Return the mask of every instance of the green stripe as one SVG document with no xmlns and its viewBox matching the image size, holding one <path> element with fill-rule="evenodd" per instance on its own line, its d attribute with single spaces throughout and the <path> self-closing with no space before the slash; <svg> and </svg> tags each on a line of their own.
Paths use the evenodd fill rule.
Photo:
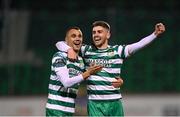
<svg viewBox="0 0 180 117">
<path fill-rule="evenodd" d="M 116 94 L 120 94 L 120 90 L 87 90 L 88 94 L 92 94 L 101 95 L 107 95 Z"/>
<path fill-rule="evenodd" d="M 127 46 L 123 45 L 121 56 L 124 60 L 125 58 L 125 47 Z"/>
<path fill-rule="evenodd" d="M 61 86 L 63 86 L 61 82 L 56 80 L 51 80 L 50 78 L 49 84 Z"/>
<path fill-rule="evenodd" d="M 89 99 L 88 102 L 103 102 L 101 103 L 108 102 L 113 102 L 120 101 L 121 97 L 120 99 L 114 99 L 102 100 L 97 100 Z"/>
<path fill-rule="evenodd" d="M 101 72 L 97 72 L 95 75 L 103 77 L 108 77 L 113 78 L 120 77 L 120 73 L 113 73 Z"/>
<path fill-rule="evenodd" d="M 82 51 L 83 53 L 82 54 L 84 58 L 84 54 L 86 53 L 86 50 L 87 52 L 90 46 L 89 45 L 85 45 L 84 51 Z"/>
<path fill-rule="evenodd" d="M 61 53 L 60 52 L 56 52 L 53 56 L 53 58 L 58 57 L 63 57 Z"/>
<path fill-rule="evenodd" d="M 53 70 L 52 72 L 51 70 L 51 75 L 56 76 L 56 72 Z"/>
<path fill-rule="evenodd" d="M 60 86 L 64 87 L 62 83 L 61 82 L 56 80 L 51 80 L 50 78 L 49 84 Z M 72 86 L 68 88 L 71 88 L 78 89 L 79 85 L 80 84 L 75 84 Z"/>
<path fill-rule="evenodd" d="M 96 81 L 88 80 L 87 83 L 89 85 L 106 85 L 111 86 L 112 85 L 111 82 L 105 81 Z"/>
<path fill-rule="evenodd" d="M 73 64 L 67 64 L 67 68 L 73 68 L 77 70 L 78 71 L 84 72 L 83 71 L 83 69 L 81 69 L 77 66 L 76 66 Z"/>
<path fill-rule="evenodd" d="M 59 110 L 46 108 L 46 116 L 48 117 L 48 116 L 52 117 L 55 116 L 53 117 L 60 116 L 58 117 L 63 116 L 73 116 L 73 113 L 64 111 L 63 110 Z"/>
<path fill-rule="evenodd" d="M 62 95 L 60 96 L 65 97 L 76 98 L 77 95 L 73 93 L 62 92 L 60 91 L 56 91 L 49 89 L 49 93 L 50 93 L 54 95 Z"/>
<path fill-rule="evenodd" d="M 111 68 L 121 68 L 123 64 L 117 63 L 119 64 L 111 64 Z"/>
<path fill-rule="evenodd" d="M 113 46 L 114 49 L 117 53 L 118 51 L 119 45 L 115 45 L 117 46 Z"/>
<path fill-rule="evenodd" d="M 66 107 L 70 107 L 75 108 L 75 103 L 72 103 L 60 101 L 56 100 L 48 99 L 48 103 L 52 104 L 61 105 Z"/>
</svg>

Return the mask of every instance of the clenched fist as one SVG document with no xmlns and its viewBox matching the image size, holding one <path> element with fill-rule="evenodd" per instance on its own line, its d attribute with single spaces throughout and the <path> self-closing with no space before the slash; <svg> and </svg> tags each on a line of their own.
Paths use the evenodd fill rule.
<svg viewBox="0 0 180 117">
<path fill-rule="evenodd" d="M 154 33 L 157 37 L 158 36 L 164 32 L 165 31 L 165 27 L 164 24 L 160 23 L 158 23 L 155 25 L 155 29 Z"/>
</svg>

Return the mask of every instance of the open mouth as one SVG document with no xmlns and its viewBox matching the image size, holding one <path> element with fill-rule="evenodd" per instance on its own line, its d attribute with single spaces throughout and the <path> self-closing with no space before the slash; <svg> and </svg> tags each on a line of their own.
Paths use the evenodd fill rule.
<svg viewBox="0 0 180 117">
<path fill-rule="evenodd" d="M 94 40 L 96 42 L 98 42 L 102 39 L 99 37 L 95 37 Z"/>
<path fill-rule="evenodd" d="M 77 40 L 73 41 L 73 44 L 76 45 L 80 45 L 81 43 L 81 41 L 80 40 Z"/>
</svg>

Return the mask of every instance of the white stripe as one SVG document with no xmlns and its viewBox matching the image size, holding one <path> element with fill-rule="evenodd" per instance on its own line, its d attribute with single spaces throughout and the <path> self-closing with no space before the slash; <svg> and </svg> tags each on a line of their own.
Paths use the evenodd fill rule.
<svg viewBox="0 0 180 117">
<path fill-rule="evenodd" d="M 78 66 L 79 68 L 80 64 L 81 63 L 74 62 L 72 63 L 71 61 L 67 61 L 67 66 L 69 64 L 73 64 L 74 66 Z"/>
<path fill-rule="evenodd" d="M 75 109 L 70 107 L 67 107 L 59 105 L 51 104 L 47 103 L 46 106 L 46 108 L 52 109 L 59 110 L 63 111 L 68 112 L 74 113 L 75 111 Z"/>
<path fill-rule="evenodd" d="M 121 69 L 119 68 L 103 68 L 101 71 L 103 72 L 104 71 L 108 73 L 120 73 L 121 71 Z"/>
<path fill-rule="evenodd" d="M 89 95 L 88 99 L 93 100 L 107 100 L 118 99 L 122 98 L 121 94 L 114 94 L 110 95 Z"/>
<path fill-rule="evenodd" d="M 56 85 L 49 84 L 49 89 L 57 91 L 59 90 L 60 86 Z"/>
<path fill-rule="evenodd" d="M 72 93 L 77 94 L 75 93 L 79 90 L 78 89 L 74 88 L 66 88 L 62 86 L 55 85 L 49 84 L 49 89 L 56 91 L 61 91 L 69 93 Z"/>
<path fill-rule="evenodd" d="M 95 55 L 99 57 L 101 57 L 105 56 L 105 57 L 109 56 L 113 56 L 118 54 L 119 53 L 115 51 L 111 52 L 108 52 L 100 53 L 87 51 L 86 54 L 87 55 Z"/>
<path fill-rule="evenodd" d="M 59 56 L 57 56 L 52 58 L 52 63 L 54 63 L 56 59 L 62 58 L 61 59 L 63 58 Z"/>
<path fill-rule="evenodd" d="M 121 88 L 114 88 L 113 86 L 109 86 L 105 85 L 107 86 L 101 85 L 88 85 L 87 88 L 89 90 L 109 90 L 110 91 L 115 90 L 119 90 Z"/>
<path fill-rule="evenodd" d="M 53 75 L 51 75 L 50 78 L 52 80 L 58 81 L 58 80 L 57 76 Z"/>
<path fill-rule="evenodd" d="M 111 59 L 112 61 L 112 63 L 116 64 L 120 64 L 118 63 L 122 64 L 123 63 L 123 59 L 119 59 L 121 58 L 117 59 Z"/>
<path fill-rule="evenodd" d="M 122 52 L 123 46 L 119 46 L 118 49 L 118 53 L 120 57 Z"/>
<path fill-rule="evenodd" d="M 115 78 L 107 77 L 102 77 L 94 75 L 92 75 L 86 80 L 97 81 L 110 81 L 108 82 L 116 81 L 116 79 Z"/>
<path fill-rule="evenodd" d="M 74 98 L 66 97 L 59 96 L 57 95 L 49 94 L 48 97 L 50 99 L 60 101 L 72 103 L 75 103 L 75 99 Z"/>
</svg>

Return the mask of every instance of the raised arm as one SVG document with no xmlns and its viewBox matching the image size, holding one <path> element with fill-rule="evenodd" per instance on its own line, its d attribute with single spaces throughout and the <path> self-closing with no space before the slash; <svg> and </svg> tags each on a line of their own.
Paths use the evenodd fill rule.
<svg viewBox="0 0 180 117">
<path fill-rule="evenodd" d="M 127 57 L 133 54 L 139 50 L 145 47 L 150 44 L 153 40 L 155 40 L 156 37 L 160 35 L 165 31 L 165 26 L 161 23 L 159 23 L 155 25 L 155 31 L 150 35 L 142 39 L 138 42 L 131 44 L 127 45 L 125 49 L 125 57 Z"/>
</svg>

